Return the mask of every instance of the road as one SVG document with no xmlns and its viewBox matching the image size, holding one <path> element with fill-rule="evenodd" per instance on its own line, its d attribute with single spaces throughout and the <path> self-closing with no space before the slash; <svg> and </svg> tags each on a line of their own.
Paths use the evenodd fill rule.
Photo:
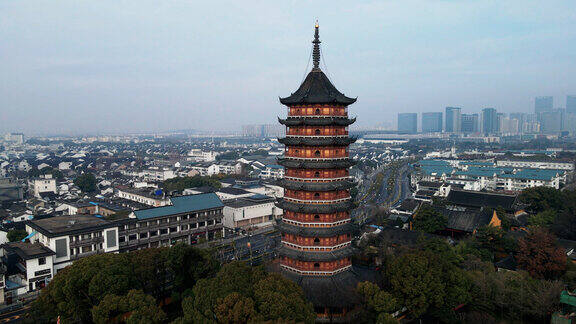
<svg viewBox="0 0 576 324">
<path fill-rule="evenodd" d="M 225 262 L 229 262 L 235 260 L 241 260 L 248 261 L 252 260 L 253 264 L 258 264 L 265 260 L 271 259 L 275 257 L 276 249 L 279 244 L 280 236 L 279 232 L 274 232 L 241 236 L 233 240 L 233 242 L 218 248 L 217 256 L 220 261 Z"/>
<path fill-rule="evenodd" d="M 24 306 L 15 310 L 0 314 L 0 323 L 17 323 L 22 321 L 22 319 L 31 306 L 28 304 L 29 305 L 24 305 Z"/>
<path fill-rule="evenodd" d="M 394 206 L 412 195 L 409 178 L 411 169 L 407 162 L 402 162 L 393 167 L 389 165 L 382 166 L 369 173 L 359 189 L 358 199 L 359 207 L 353 213 L 353 217 L 360 219 L 370 218 L 378 207 L 382 206 L 389 207 Z M 393 176 L 395 180 L 392 190 L 388 191 L 389 178 Z"/>
</svg>

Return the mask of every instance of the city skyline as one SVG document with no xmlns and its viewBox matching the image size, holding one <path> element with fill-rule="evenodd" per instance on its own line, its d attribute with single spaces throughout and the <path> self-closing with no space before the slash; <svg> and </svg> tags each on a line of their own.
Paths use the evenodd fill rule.
<svg viewBox="0 0 576 324">
<path fill-rule="evenodd" d="M 323 58 L 329 75 L 345 94 L 352 93 L 361 98 L 351 114 L 359 115 L 358 127 L 372 127 L 383 123 L 394 124 L 396 111 L 442 111 L 446 105 L 460 107 L 469 112 L 492 106 L 502 112 L 531 112 L 535 95 L 552 95 L 557 98 L 576 93 L 576 64 L 572 59 L 576 34 L 576 11 L 569 1 L 555 1 L 557 5 L 510 1 L 505 4 L 488 2 L 400 1 L 347 3 L 341 2 L 317 2 L 297 9 L 288 5 L 225 2 L 199 5 L 188 1 L 162 4 L 103 1 L 75 6 L 65 2 L 51 3 L 33 1 L 25 4 L 12 2 L 2 4 L 0 37 L 6 40 L 0 59 L 2 87 L 0 91 L 0 132 L 23 132 L 29 134 L 121 133 L 186 129 L 210 130 L 241 129 L 241 125 L 253 122 L 269 124 L 284 112 L 276 100 L 289 86 L 302 80 L 310 52 L 300 46 L 311 40 L 310 27 L 317 17 L 323 27 Z M 32 7 L 43 13 L 40 19 L 33 12 Z"/>
</svg>

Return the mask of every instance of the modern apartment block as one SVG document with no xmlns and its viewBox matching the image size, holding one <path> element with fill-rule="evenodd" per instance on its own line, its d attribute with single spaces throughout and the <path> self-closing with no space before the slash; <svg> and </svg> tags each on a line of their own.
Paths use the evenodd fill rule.
<svg viewBox="0 0 576 324">
<path fill-rule="evenodd" d="M 445 112 L 445 129 L 444 127 L 445 132 L 450 133 L 460 133 L 461 131 L 461 108 L 457 107 L 446 107 Z"/>
<path fill-rule="evenodd" d="M 427 133 L 441 132 L 442 130 L 442 122 L 443 116 L 442 112 L 424 112 L 426 113 L 422 113 L 422 132 Z"/>
<path fill-rule="evenodd" d="M 539 97 L 536 97 L 534 101 L 534 112 L 538 114 L 543 112 L 550 111 L 553 109 L 553 97 L 551 96 L 543 96 Z"/>
<path fill-rule="evenodd" d="M 478 114 L 462 114 L 461 117 L 461 131 L 464 133 L 478 133 L 479 131 L 479 118 Z"/>
<path fill-rule="evenodd" d="M 398 126 L 397 128 L 398 132 L 402 133 L 406 133 L 413 134 L 417 133 L 417 113 L 399 113 L 398 116 Z"/>
</svg>

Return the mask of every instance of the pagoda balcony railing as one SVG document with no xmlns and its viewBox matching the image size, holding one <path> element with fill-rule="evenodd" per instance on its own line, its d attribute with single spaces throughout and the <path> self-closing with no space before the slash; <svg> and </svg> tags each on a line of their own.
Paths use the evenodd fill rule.
<svg viewBox="0 0 576 324">
<path fill-rule="evenodd" d="M 309 157 L 297 157 L 285 155 L 284 158 L 290 159 L 293 160 L 312 161 L 316 161 L 323 162 L 327 161 L 327 162 L 331 161 L 348 160 L 349 158 L 349 156 L 337 157 L 323 158 L 313 157 L 307 158 Z"/>
<path fill-rule="evenodd" d="M 303 270 L 295 268 L 282 264 L 280 264 L 280 266 L 286 269 L 300 274 L 307 275 L 319 275 L 329 276 L 334 275 L 347 270 L 351 268 L 351 265 L 344 266 L 343 268 L 340 268 L 333 271 L 321 271 Z"/>
<path fill-rule="evenodd" d="M 354 178 L 347 176 L 343 177 L 331 178 L 303 178 L 297 177 L 285 176 L 284 179 L 289 180 L 295 181 L 310 182 L 333 182 L 345 180 L 351 180 Z"/>
<path fill-rule="evenodd" d="M 333 222 L 303 222 L 297 221 L 290 219 L 284 217 L 282 220 L 286 223 L 292 224 L 293 225 L 309 227 L 323 227 L 327 228 L 336 226 L 351 222 L 350 221 L 350 218 Z"/>
<path fill-rule="evenodd" d="M 347 118 L 348 116 L 348 112 L 343 111 L 340 113 L 333 112 L 330 114 L 316 114 L 315 112 L 310 114 L 302 113 L 303 112 L 297 113 L 299 112 L 292 113 L 288 113 L 287 116 L 288 118 L 293 117 L 298 117 L 319 118 L 335 118 L 333 117 L 340 118 Z"/>
<path fill-rule="evenodd" d="M 350 200 L 351 198 L 350 196 L 343 198 L 328 200 L 310 200 L 293 198 L 285 196 L 284 198 L 286 201 L 290 201 L 298 203 L 313 204 L 330 204 L 342 202 Z"/>
<path fill-rule="evenodd" d="M 286 136 L 288 138 L 301 138 L 312 139 L 316 139 L 333 138 L 335 137 L 340 138 L 346 138 L 350 136 L 348 134 L 342 135 L 294 135 L 287 133 Z"/>
<path fill-rule="evenodd" d="M 285 119 L 278 118 L 278 122 L 289 127 L 296 126 L 348 126 L 352 124 L 356 121 L 356 117 L 350 119 L 349 117 L 345 116 L 328 117 L 326 116 L 313 117 L 309 116 L 301 117 L 289 116 Z"/>
<path fill-rule="evenodd" d="M 349 241 L 332 246 L 328 246 L 312 245 L 313 246 L 300 245 L 282 240 L 281 243 L 292 248 L 304 251 L 331 251 L 343 248 L 351 244 L 351 241 Z"/>
</svg>

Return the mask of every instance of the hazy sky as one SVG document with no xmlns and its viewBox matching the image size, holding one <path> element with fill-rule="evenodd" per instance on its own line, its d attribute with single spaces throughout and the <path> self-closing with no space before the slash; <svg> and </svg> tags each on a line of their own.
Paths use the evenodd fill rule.
<svg viewBox="0 0 576 324">
<path fill-rule="evenodd" d="M 446 106 L 461 106 L 467 113 L 489 106 L 505 112 L 533 110 L 533 96 L 554 95 L 557 108 L 565 106 L 565 94 L 576 94 L 576 1 L 486 0 L 312 1 L 240 1 L 56 0 L 0 0 L 0 131 L 23 131 L 27 133 L 82 133 L 148 131 L 176 129 L 239 129 L 243 123 L 276 123 L 276 116 L 286 114 L 277 98 L 294 92 L 303 78 L 310 53 L 314 19 L 319 18 L 323 53 L 329 76 L 342 93 L 359 99 L 350 109 L 361 127 L 395 122 L 397 112 L 441 111 Z"/>
</svg>

